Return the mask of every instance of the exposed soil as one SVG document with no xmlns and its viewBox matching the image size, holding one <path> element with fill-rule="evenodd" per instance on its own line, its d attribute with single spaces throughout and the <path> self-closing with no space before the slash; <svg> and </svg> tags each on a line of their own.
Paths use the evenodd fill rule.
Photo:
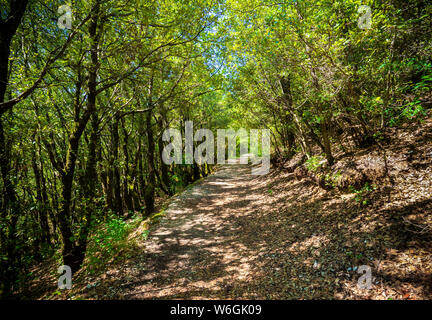
<svg viewBox="0 0 432 320">
<path fill-rule="evenodd" d="M 182 194 L 169 206 L 163 219 L 153 229 L 148 240 L 143 244 L 141 253 L 117 271 L 108 274 L 105 285 L 95 288 L 88 297 L 130 299 L 365 299 L 427 299 L 432 297 L 432 263 L 431 210 L 432 206 L 431 159 L 426 157 L 431 145 L 416 138 L 421 148 L 416 150 L 425 155 L 403 165 L 397 164 L 395 159 L 411 156 L 413 145 L 395 136 L 408 151 L 393 146 L 388 155 L 391 175 L 396 179 L 394 187 L 383 180 L 376 191 L 368 196 L 368 205 L 363 205 L 354 199 L 355 194 L 344 194 L 334 190 L 326 191 L 308 179 L 296 180 L 294 174 L 281 170 L 274 170 L 266 176 L 252 176 L 250 166 L 238 165 L 227 165 Z M 370 266 L 373 278 L 372 289 L 358 288 L 358 267 L 362 265 Z M 369 158 L 380 155 L 369 149 L 366 153 Z M 415 136 L 415 131 L 410 134 L 402 133 L 408 140 Z M 428 122 L 423 132 L 430 132 L 432 123 Z M 358 155 L 357 161 L 363 157 Z"/>
<path fill-rule="evenodd" d="M 148 239 L 141 241 L 129 260 L 110 270 L 91 284 L 84 284 L 81 290 L 74 292 L 75 297 L 91 299 L 332 299 L 432 299 L 432 121 L 428 121 L 418 130 L 394 130 L 392 137 L 383 143 L 387 150 L 388 170 L 394 184 L 384 177 L 376 180 L 377 190 L 366 194 L 367 204 L 355 200 L 356 194 L 321 188 L 309 177 L 301 178 L 283 168 L 275 169 L 265 176 L 253 176 L 249 165 L 230 164 L 220 167 L 216 172 L 196 184 L 174 199 L 159 222 L 152 227 Z M 376 164 L 383 160 L 376 146 L 352 156 L 351 162 Z M 358 288 L 358 268 L 362 265 L 370 266 L 373 279 L 371 289 Z"/>
</svg>

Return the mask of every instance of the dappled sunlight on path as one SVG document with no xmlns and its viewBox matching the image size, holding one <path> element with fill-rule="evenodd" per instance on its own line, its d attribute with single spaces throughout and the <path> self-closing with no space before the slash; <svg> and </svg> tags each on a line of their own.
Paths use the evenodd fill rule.
<svg viewBox="0 0 432 320">
<path fill-rule="evenodd" d="M 362 210 L 352 196 L 325 191 L 307 179 L 296 180 L 293 173 L 273 170 L 265 176 L 253 176 L 249 165 L 230 164 L 221 167 L 216 172 L 189 188 L 173 200 L 158 223 L 152 227 L 148 239 L 141 243 L 140 251 L 109 280 L 109 288 L 116 288 L 114 293 L 101 295 L 106 298 L 133 299 L 305 299 L 360 298 L 385 299 L 389 297 L 400 298 L 409 290 L 411 297 L 423 298 L 430 296 L 430 288 L 427 284 L 430 276 L 431 256 L 423 253 L 431 251 L 427 239 L 414 242 L 401 233 L 395 233 L 387 214 L 377 215 L 375 210 Z M 394 279 L 388 270 L 404 265 L 399 258 L 387 253 L 401 246 L 403 242 L 406 249 L 401 249 L 411 259 L 412 253 L 422 254 L 421 259 L 416 262 L 417 274 L 400 280 Z M 370 265 L 373 271 L 373 290 L 359 289 L 356 282 L 359 277 L 355 270 L 361 265 Z M 376 200 L 376 206 L 383 206 L 384 200 Z"/>
</svg>

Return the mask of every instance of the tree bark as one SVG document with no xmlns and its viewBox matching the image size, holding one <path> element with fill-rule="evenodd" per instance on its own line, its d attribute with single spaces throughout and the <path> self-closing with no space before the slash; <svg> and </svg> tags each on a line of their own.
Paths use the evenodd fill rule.
<svg viewBox="0 0 432 320">
<path fill-rule="evenodd" d="M 11 292 L 12 286 L 16 278 L 18 269 L 15 265 L 17 259 L 16 254 L 16 226 L 18 218 L 21 214 L 21 209 L 17 200 L 17 196 L 14 185 L 11 179 L 10 166 L 9 161 L 10 147 L 6 142 L 3 125 L 2 117 L 5 112 L 0 113 L 0 169 L 3 182 L 3 192 L 2 206 L 0 209 L 2 213 L 1 219 L 6 219 L 8 211 L 11 217 L 7 224 L 7 237 L 4 233 L 0 238 L 5 240 L 1 247 L 4 247 L 8 258 L 6 262 L 0 262 L 0 291 L 2 296 L 7 297 Z M 11 42 L 20 24 L 27 7 L 28 0 L 12 0 L 10 3 L 10 11 L 5 19 L 0 19 L 0 103 L 4 102 L 7 88 L 10 51 Z"/>
</svg>

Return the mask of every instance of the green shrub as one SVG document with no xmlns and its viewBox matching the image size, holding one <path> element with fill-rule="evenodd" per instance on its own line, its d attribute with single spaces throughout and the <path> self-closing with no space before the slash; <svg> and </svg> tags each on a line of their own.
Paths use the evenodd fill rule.
<svg viewBox="0 0 432 320">
<path fill-rule="evenodd" d="M 356 194 L 355 199 L 355 201 L 361 204 L 361 205 L 365 205 L 369 204 L 369 200 L 367 198 L 371 193 L 377 189 L 377 186 L 373 184 L 371 186 L 367 181 L 364 186 L 360 189 L 356 189 L 352 186 L 349 187 L 349 188 L 351 192 Z"/>
<path fill-rule="evenodd" d="M 338 182 L 342 175 L 339 171 L 335 172 L 330 172 L 325 175 L 325 184 L 330 187 L 332 188 L 336 188 L 338 186 Z"/>
<path fill-rule="evenodd" d="M 100 269 L 109 261 L 118 257 L 118 252 L 127 247 L 127 240 L 129 232 L 136 226 L 137 217 L 133 218 L 131 222 L 128 223 L 121 218 L 113 214 L 112 214 L 105 220 L 107 221 L 101 223 L 94 232 L 89 242 L 87 253 L 87 265 L 89 273 L 94 273 Z"/>
<path fill-rule="evenodd" d="M 320 156 L 312 156 L 312 157 L 307 160 L 306 159 L 305 165 L 308 170 L 314 172 L 318 171 L 322 166 L 322 164 L 319 164 L 325 159 Z"/>
</svg>

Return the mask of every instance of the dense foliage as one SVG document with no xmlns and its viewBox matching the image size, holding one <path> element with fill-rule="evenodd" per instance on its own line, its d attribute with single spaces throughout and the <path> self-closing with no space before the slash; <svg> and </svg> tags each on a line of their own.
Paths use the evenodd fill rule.
<svg viewBox="0 0 432 320">
<path fill-rule="evenodd" d="M 17 289 L 28 267 L 60 250 L 63 262 L 75 272 L 82 266 L 91 232 L 106 221 L 112 231 L 123 235 L 122 221 L 137 213 L 148 218 L 155 210 L 155 199 L 161 195 L 172 195 L 182 187 L 208 174 L 212 170 L 210 165 L 166 165 L 161 161 L 162 133 L 168 127 L 183 130 L 185 121 L 193 119 L 195 128 L 271 128 L 274 158 L 285 160 L 300 152 L 310 159 L 316 154 L 322 154 L 330 166 L 335 163 L 335 150 L 348 151 L 378 142 L 381 130 L 407 120 L 420 119 L 427 107 L 423 99 L 430 91 L 432 83 L 431 4 L 424 0 L 361 1 L 357 0 L 287 1 L 277 2 L 262 0 L 238 1 L 103 0 L 73 1 L 67 3 L 72 10 L 72 29 L 58 27 L 59 9 L 65 2 L 54 0 L 0 0 L 0 190 L 0 291 L 5 297 Z M 358 26 L 360 4 L 371 6 L 371 27 L 363 29 Z M 99 232 L 94 236 L 109 247 L 106 236 Z"/>
</svg>

